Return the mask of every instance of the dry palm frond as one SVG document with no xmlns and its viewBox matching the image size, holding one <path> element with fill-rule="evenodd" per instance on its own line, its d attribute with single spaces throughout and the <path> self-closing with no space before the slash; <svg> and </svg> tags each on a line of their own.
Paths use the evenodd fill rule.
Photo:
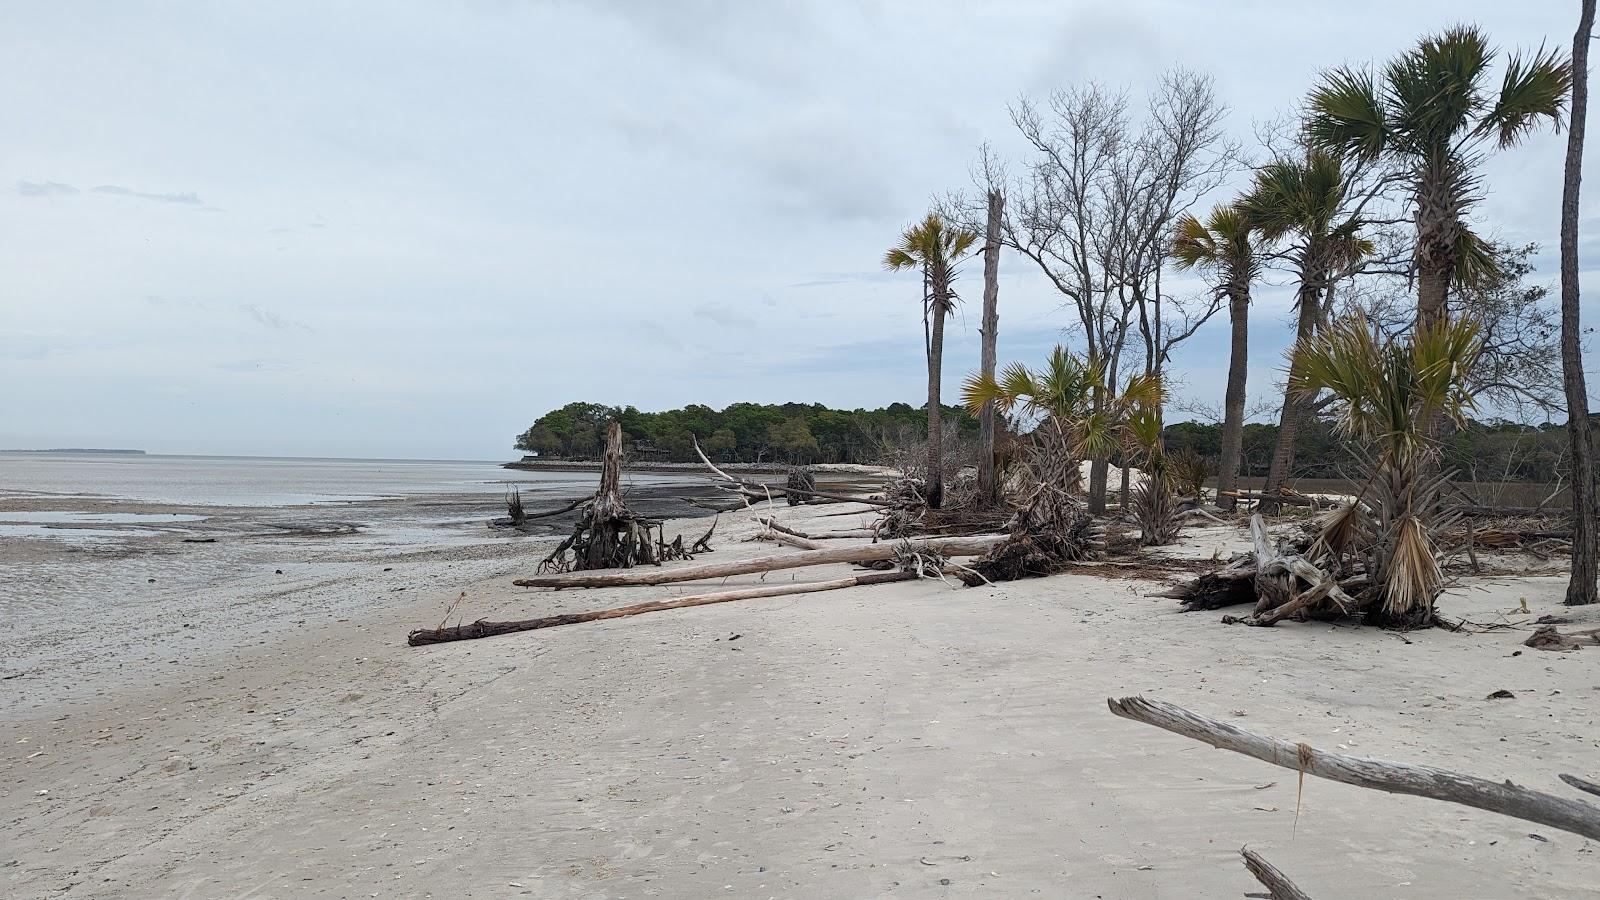
<svg viewBox="0 0 1600 900">
<path fill-rule="evenodd" d="M 1306 554 L 1309 559 L 1315 560 L 1327 554 L 1337 561 L 1357 549 L 1360 544 L 1369 542 L 1371 530 L 1368 519 L 1368 512 L 1359 501 L 1352 501 L 1341 505 L 1325 515 L 1314 540 Z"/>
<path fill-rule="evenodd" d="M 1431 614 L 1433 601 L 1443 584 L 1443 576 L 1438 563 L 1434 546 L 1421 519 L 1415 516 L 1405 516 L 1396 523 L 1392 548 L 1385 574 L 1383 611 L 1391 621 L 1423 623 L 1426 618 L 1424 612 Z"/>
</svg>

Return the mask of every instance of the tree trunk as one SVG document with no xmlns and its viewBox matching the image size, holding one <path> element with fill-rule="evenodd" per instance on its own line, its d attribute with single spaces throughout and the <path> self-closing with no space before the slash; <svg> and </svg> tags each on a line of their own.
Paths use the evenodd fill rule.
<svg viewBox="0 0 1600 900">
<path fill-rule="evenodd" d="M 941 283 L 936 282 L 933 297 L 932 326 L 928 363 L 928 412 L 927 501 L 929 509 L 940 509 L 943 498 L 942 416 L 941 401 L 942 355 L 946 314 L 947 288 Z"/>
<path fill-rule="evenodd" d="M 1091 515 L 1104 515 L 1106 511 L 1106 501 L 1109 467 L 1109 460 L 1105 458 L 1096 458 L 1091 460 L 1090 475 L 1088 490 L 1088 508 Z"/>
<path fill-rule="evenodd" d="M 837 563 L 861 563 L 895 558 L 900 548 L 892 543 L 874 543 L 751 558 L 746 560 L 610 572 L 574 572 L 517 579 L 512 584 L 521 587 L 579 588 L 651 585 L 717 578 Z M 935 538 L 915 544 L 949 557 L 982 555 L 1004 540 L 1006 536 L 976 536 L 952 538 Z"/>
<path fill-rule="evenodd" d="M 751 599 L 766 598 L 835 590 L 858 586 L 913 580 L 919 576 L 908 571 L 858 574 L 828 581 L 751 586 L 720 592 L 686 596 L 582 613 L 558 614 L 534 619 L 498 622 L 479 620 L 470 624 L 413 630 L 408 637 L 408 645 L 416 646 L 489 637 L 506 634 L 630 616 L 659 611 Z"/>
<path fill-rule="evenodd" d="M 1109 711 L 1121 717 L 1158 727 L 1186 737 L 1308 775 L 1385 792 L 1423 797 L 1459 804 L 1552 827 L 1600 841 L 1600 808 L 1582 801 L 1531 790 L 1506 781 L 1492 781 L 1431 766 L 1401 763 L 1332 753 L 1309 746 L 1248 731 L 1233 724 L 1205 717 L 1170 703 L 1138 697 L 1108 698 Z"/>
<path fill-rule="evenodd" d="M 1225 492 L 1237 491 L 1242 452 L 1242 433 L 1246 394 L 1248 341 L 1248 313 L 1250 297 L 1247 290 L 1229 292 L 1231 328 L 1230 364 L 1227 378 L 1218 475 L 1217 504 L 1225 510 L 1234 510 L 1237 499 Z"/>
<path fill-rule="evenodd" d="M 984 281 L 980 360 L 981 373 L 992 379 L 996 370 L 998 316 L 997 312 L 998 270 L 1001 242 L 1001 222 L 1004 198 L 998 190 L 989 190 L 984 257 Z M 994 504 L 1000 500 L 1000 486 L 996 470 L 995 447 L 995 408 L 991 400 L 982 407 L 979 418 L 979 442 L 977 492 L 981 503 Z"/>
<path fill-rule="evenodd" d="M 1578 246 L 1579 189 L 1586 120 L 1587 82 L 1587 57 L 1595 15 L 1595 0 L 1582 0 L 1580 23 L 1575 36 L 1572 61 L 1573 79 L 1560 234 L 1562 311 L 1562 356 L 1572 461 L 1571 476 L 1573 507 L 1572 569 L 1565 600 L 1566 605 L 1581 605 L 1597 603 L 1597 549 L 1596 518 L 1600 511 L 1595 499 L 1594 449 L 1585 375 L 1582 367 Z"/>
<path fill-rule="evenodd" d="M 1298 428 L 1308 411 L 1308 404 L 1294 393 L 1292 386 L 1294 375 L 1300 370 L 1297 356 L 1290 361 L 1290 385 L 1286 387 L 1278 432 L 1261 503 L 1262 511 L 1275 514 L 1279 505 L 1273 498 L 1287 483 L 1294 459 L 1294 442 Z M 1299 313 L 1296 342 L 1297 348 L 1314 336 L 1320 320 L 1320 290 L 1307 284 L 1311 275 L 1303 273 L 1298 297 Z"/>
</svg>

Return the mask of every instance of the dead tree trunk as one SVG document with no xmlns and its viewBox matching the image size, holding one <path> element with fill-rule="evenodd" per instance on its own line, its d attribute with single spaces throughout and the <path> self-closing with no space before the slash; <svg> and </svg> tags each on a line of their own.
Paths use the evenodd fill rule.
<svg viewBox="0 0 1600 900">
<path fill-rule="evenodd" d="M 983 308 L 980 329 L 980 369 L 985 378 L 993 378 L 996 370 L 998 316 L 997 312 L 998 270 L 1001 245 L 1001 232 L 1004 198 L 998 189 L 989 189 L 987 197 L 987 218 L 985 235 Z M 977 492 L 980 503 L 991 505 L 1000 500 L 1000 485 L 996 470 L 995 443 L 995 404 L 991 401 L 984 404 L 980 412 Z"/>
<path fill-rule="evenodd" d="M 1138 697 L 1107 700 L 1111 713 L 1267 762 L 1321 778 L 1392 793 L 1412 795 L 1460 804 L 1560 829 L 1600 841 L 1600 806 L 1519 787 L 1509 782 L 1495 782 L 1430 766 L 1400 763 L 1328 753 L 1315 748 L 1250 732 L 1231 724 L 1196 714 L 1170 703 Z"/>
<path fill-rule="evenodd" d="M 488 637 L 505 634 L 636 615 L 658 611 L 756 598 L 782 596 L 834 590 L 856 586 L 913 580 L 919 576 L 910 572 L 887 572 L 883 573 L 866 573 L 828 581 L 756 586 L 721 592 L 688 596 L 582 613 L 562 614 L 524 620 L 496 622 L 481 620 L 469 624 L 412 631 L 408 637 L 408 645 L 415 646 Z"/>
<path fill-rule="evenodd" d="M 746 560 L 684 566 L 644 571 L 610 572 L 577 572 L 520 579 L 513 582 L 516 586 L 566 588 L 650 585 L 717 578 L 836 563 L 857 563 L 893 559 L 901 549 L 895 543 L 877 543 L 752 558 Z M 924 542 L 927 549 L 949 557 L 982 555 L 1005 538 L 998 536 L 981 537 L 935 538 Z"/>
<path fill-rule="evenodd" d="M 1242 849 L 1241 853 L 1246 867 L 1257 880 L 1269 890 L 1269 900 L 1310 900 L 1309 896 L 1298 888 L 1285 874 L 1256 853 L 1248 849 Z"/>
<path fill-rule="evenodd" d="M 651 532 L 661 524 L 635 517 L 624 503 L 621 491 L 621 431 L 619 423 L 613 422 L 608 426 L 599 488 L 571 534 L 540 563 L 539 572 L 623 568 L 642 564 L 659 565 L 657 546 Z M 682 555 L 681 544 L 674 544 L 674 555 Z"/>
</svg>

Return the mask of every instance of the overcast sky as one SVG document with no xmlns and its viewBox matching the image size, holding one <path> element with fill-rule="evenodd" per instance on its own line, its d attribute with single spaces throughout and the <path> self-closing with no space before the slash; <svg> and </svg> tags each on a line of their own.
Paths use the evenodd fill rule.
<svg viewBox="0 0 1600 900">
<path fill-rule="evenodd" d="M 545 410 L 577 399 L 658 409 L 696 403 L 811 401 L 846 407 L 922 401 L 919 281 L 879 271 L 881 252 L 936 193 L 963 186 L 979 143 L 1016 151 L 1006 103 L 1094 78 L 1139 92 L 1175 63 L 1213 74 L 1237 137 L 1293 107 L 1323 67 L 1389 57 L 1426 31 L 1474 20 L 1503 47 L 1570 46 L 1578 2 L 1230 2 L 1059 0 L 1031 3 L 512 2 L 229 3 L 15 2 L 0 40 L 0 294 L 0 447 L 120 446 L 172 452 L 495 459 L 509 455 L 512 438 Z M 1553 283 L 1564 136 L 1539 135 L 1489 164 L 1480 220 L 1505 239 L 1545 244 L 1540 275 Z M 1022 259 L 1005 258 L 1000 303 L 1000 360 L 1038 360 L 1070 319 Z M 1251 394 L 1270 394 L 1287 340 L 1288 292 L 1263 289 L 1253 319 Z M 1219 316 L 1176 359 L 1183 397 L 1218 402 L 1226 369 L 1226 322 Z M 976 310 L 952 325 L 946 385 L 952 391 L 976 360 Z M 976 302 L 981 266 L 968 266 L 964 292 Z M 1594 190 L 1586 190 L 1586 227 L 1600 227 Z"/>
</svg>

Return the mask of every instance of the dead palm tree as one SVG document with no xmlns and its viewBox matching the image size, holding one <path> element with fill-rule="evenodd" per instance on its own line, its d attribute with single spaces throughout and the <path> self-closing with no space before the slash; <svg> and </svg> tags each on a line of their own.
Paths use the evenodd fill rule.
<svg viewBox="0 0 1600 900">
<path fill-rule="evenodd" d="M 1248 345 L 1248 319 L 1252 283 L 1260 275 L 1261 266 L 1253 234 L 1254 226 L 1238 204 L 1216 206 L 1205 223 L 1188 214 L 1179 219 L 1170 254 L 1178 269 L 1199 269 L 1212 273 L 1217 294 L 1228 302 L 1231 326 L 1230 361 L 1226 386 L 1217 487 L 1217 503 L 1224 509 L 1234 509 L 1242 451 L 1243 424 L 1246 395 Z"/>
<path fill-rule="evenodd" d="M 1307 401 L 1328 393 L 1337 433 L 1352 443 L 1369 475 L 1354 501 L 1334 513 L 1324 525 L 1321 541 L 1337 558 L 1360 542 L 1369 560 L 1367 569 L 1378 601 L 1369 607 L 1369 618 L 1377 624 L 1409 628 L 1429 624 L 1443 581 L 1431 532 L 1443 477 L 1432 474 L 1440 449 L 1427 424 L 1441 418 L 1460 423 L 1474 406 L 1468 375 L 1482 347 L 1477 322 L 1468 318 L 1435 322 L 1411 333 L 1405 341 L 1389 339 L 1359 314 L 1334 323 L 1321 335 L 1296 347 L 1290 389 Z"/>
<path fill-rule="evenodd" d="M 1298 312 L 1296 343 L 1305 343 L 1313 337 L 1324 319 L 1324 296 L 1336 279 L 1358 267 L 1375 250 L 1371 241 L 1361 236 L 1364 224 L 1358 214 L 1349 210 L 1351 189 L 1342 161 L 1332 154 L 1313 150 L 1298 160 L 1278 160 L 1257 170 L 1252 190 L 1238 202 L 1242 212 L 1266 242 L 1286 242 L 1278 252 L 1293 267 L 1297 280 L 1295 307 Z M 1268 511 L 1276 509 L 1273 499 L 1287 482 L 1293 464 L 1294 444 L 1299 427 L 1311 412 L 1310 405 L 1286 388 L 1275 445 L 1263 494 Z M 1294 363 L 1291 358 L 1290 381 L 1294 376 Z"/>
<path fill-rule="evenodd" d="M 1417 46 L 1389 62 L 1378 77 L 1372 71 L 1341 68 L 1328 72 L 1310 97 L 1306 134 L 1312 145 L 1365 164 L 1386 161 L 1397 165 L 1409 180 L 1416 236 L 1414 263 L 1418 285 L 1418 325 L 1431 325 L 1447 316 L 1447 295 L 1452 284 L 1470 281 L 1495 266 L 1484 241 L 1470 231 L 1464 221 L 1465 212 L 1479 198 L 1479 168 L 1490 145 L 1503 149 L 1513 146 L 1545 117 L 1557 125 L 1571 81 L 1571 68 L 1555 51 L 1508 55 L 1498 92 L 1491 90 L 1489 68 L 1496 53 L 1477 26 L 1461 25 L 1422 39 Z"/>
<path fill-rule="evenodd" d="M 927 503 L 930 508 L 940 508 L 943 497 L 942 421 L 941 398 L 942 358 L 945 321 L 957 298 L 952 286 L 956 273 L 956 265 L 969 253 L 977 238 L 975 233 L 948 225 L 938 214 L 930 212 L 923 221 L 907 228 L 898 244 L 888 250 L 883 259 L 884 267 L 891 271 L 919 269 L 923 277 L 923 315 L 928 376 L 928 442 Z"/>
</svg>

